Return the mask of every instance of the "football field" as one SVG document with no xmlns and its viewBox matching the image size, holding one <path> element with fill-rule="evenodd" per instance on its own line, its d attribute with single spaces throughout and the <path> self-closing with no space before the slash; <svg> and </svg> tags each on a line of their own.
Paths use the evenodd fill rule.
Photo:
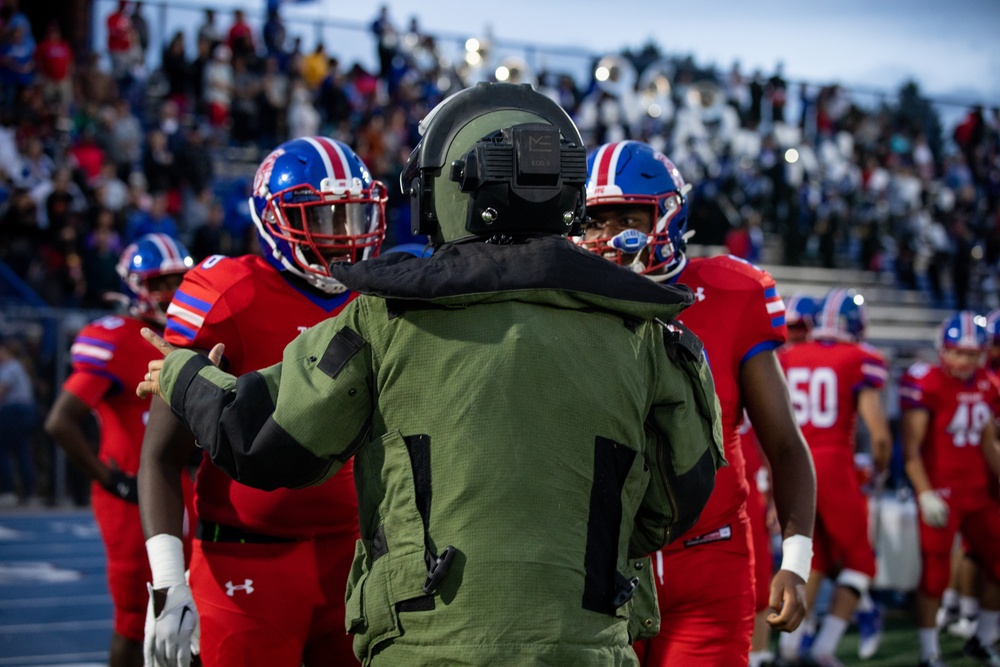
<svg viewBox="0 0 1000 667">
<path fill-rule="evenodd" d="M 891 610 L 886 613 L 883 639 L 879 651 L 872 659 L 860 660 L 857 652 L 859 639 L 856 628 L 852 627 L 842 641 L 837 656 L 845 665 L 873 667 L 917 667 L 919 660 L 918 641 L 914 614 L 909 610 Z M 962 649 L 965 640 L 953 636 L 943 632 L 940 638 L 943 659 L 951 667 L 970 667 L 982 665 L 977 660 L 963 656 Z"/>
<path fill-rule="evenodd" d="M 0 667 L 26 667 L 55 666 L 92 667 L 106 663 L 112 623 L 112 608 L 106 587 L 103 545 L 89 509 L 21 511 L 0 513 Z M 870 667 L 915 667 L 918 662 L 917 635 L 911 611 L 904 609 L 890 609 L 885 616 L 885 634 L 880 650 L 874 658 L 864 661 L 857 657 L 858 636 L 855 628 L 851 628 L 841 644 L 838 656 L 845 665 L 864 665 Z M 980 663 L 962 655 L 963 640 L 943 633 L 941 640 L 944 659 L 953 667 L 971 667 Z"/>
</svg>

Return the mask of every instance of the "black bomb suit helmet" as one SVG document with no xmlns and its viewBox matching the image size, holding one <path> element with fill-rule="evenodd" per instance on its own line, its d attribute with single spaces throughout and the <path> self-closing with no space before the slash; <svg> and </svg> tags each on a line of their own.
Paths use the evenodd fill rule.
<svg viewBox="0 0 1000 667">
<path fill-rule="evenodd" d="M 578 129 L 560 105 L 525 84 L 480 83 L 443 100 L 420 124 L 421 138 L 400 177 L 402 190 L 410 196 L 413 233 L 429 235 L 435 244 L 467 240 L 514 239 L 525 236 L 550 233 L 573 234 L 583 222 L 587 173 L 586 151 Z"/>
</svg>

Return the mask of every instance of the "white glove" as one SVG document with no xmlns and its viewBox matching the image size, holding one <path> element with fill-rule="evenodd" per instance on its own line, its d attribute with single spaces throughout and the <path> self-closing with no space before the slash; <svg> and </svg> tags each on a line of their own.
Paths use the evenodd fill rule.
<svg viewBox="0 0 1000 667">
<path fill-rule="evenodd" d="M 166 601 L 159 616 L 154 615 L 153 589 L 151 584 L 146 583 L 150 597 L 147 609 L 144 632 L 144 667 L 190 667 L 192 653 L 198 653 L 200 648 L 200 629 L 198 613 L 194 603 L 190 588 L 186 583 L 169 587 L 166 592 Z"/>
<path fill-rule="evenodd" d="M 924 522 L 929 526 L 936 528 L 942 528 L 947 524 L 949 512 L 949 507 L 936 491 L 932 490 L 927 490 L 918 494 L 918 501 L 920 509 Z"/>
</svg>

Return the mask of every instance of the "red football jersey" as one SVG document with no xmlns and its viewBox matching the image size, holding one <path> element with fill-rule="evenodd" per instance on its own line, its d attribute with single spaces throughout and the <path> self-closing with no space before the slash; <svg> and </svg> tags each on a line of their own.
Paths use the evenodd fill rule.
<svg viewBox="0 0 1000 667">
<path fill-rule="evenodd" d="M 186 274 L 167 311 L 166 340 L 176 346 L 208 350 L 219 341 L 225 344 L 224 362 L 227 372 L 238 375 L 279 363 L 285 346 L 301 332 L 340 311 L 356 295 L 351 291 L 325 298 L 298 289 L 261 258 L 252 255 L 230 258 L 216 255 L 208 258 Z M 196 506 L 199 516 L 206 521 L 240 527 L 250 531 L 291 538 L 357 534 L 358 528 L 357 500 L 353 479 L 353 461 L 348 461 L 330 480 L 319 486 L 298 490 L 282 489 L 266 492 L 237 483 L 211 463 L 206 455 L 200 467 L 196 483 Z"/>
<path fill-rule="evenodd" d="M 870 345 L 823 340 L 806 342 L 781 350 L 778 356 L 786 375 L 788 390 L 797 421 L 814 457 L 834 458 L 853 467 L 858 393 L 865 388 L 881 389 L 889 376 L 884 357 Z"/>
<path fill-rule="evenodd" d="M 71 347 L 72 372 L 63 385 L 63 389 L 73 394 L 85 403 L 95 412 L 100 425 L 100 443 L 98 457 L 107 465 L 111 459 L 126 474 L 135 475 L 139 468 L 141 447 L 150 401 L 136 397 L 135 388 L 147 371 L 149 361 L 161 356 L 139 333 L 140 329 L 148 325 L 130 316 L 106 316 L 93 322 L 80 331 Z"/>
<path fill-rule="evenodd" d="M 698 522 L 686 535 L 690 537 L 700 536 L 719 527 L 733 516 L 744 512 L 748 488 L 740 439 L 740 425 L 743 419 L 743 405 L 739 388 L 739 374 L 742 364 L 755 355 L 781 346 L 787 339 L 783 304 L 770 274 L 744 260 L 730 256 L 691 259 L 677 281 L 694 290 L 696 302 L 681 313 L 680 318 L 703 342 L 720 403 L 725 452 L 729 465 L 718 471 L 714 490 Z M 683 545 L 683 537 L 676 542 Z"/>
<path fill-rule="evenodd" d="M 964 495 L 986 494 L 993 477 L 979 447 L 982 430 L 989 420 L 995 418 L 992 406 L 996 405 L 1000 391 L 995 376 L 981 368 L 968 380 L 959 380 L 938 367 L 921 362 L 911 366 L 901 380 L 899 393 L 903 410 L 922 409 L 930 412 L 930 422 L 921 447 L 921 456 L 931 484 L 937 489 L 949 489 L 952 495 L 958 492 Z"/>
</svg>

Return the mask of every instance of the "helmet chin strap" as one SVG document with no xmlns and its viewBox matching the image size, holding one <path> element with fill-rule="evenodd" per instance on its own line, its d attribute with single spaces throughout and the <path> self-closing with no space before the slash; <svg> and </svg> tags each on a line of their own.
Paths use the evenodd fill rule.
<svg viewBox="0 0 1000 667">
<path fill-rule="evenodd" d="M 340 282 L 330 277 L 319 274 L 320 265 L 307 262 L 300 248 L 297 245 L 293 250 L 304 265 L 308 266 L 314 271 L 304 271 L 297 267 L 289 267 L 290 270 L 304 279 L 310 284 L 320 290 L 330 294 L 339 294 L 344 292 L 347 288 Z M 322 267 L 325 271 L 327 267 Z M 289 264 L 283 261 L 287 266 Z"/>
</svg>

